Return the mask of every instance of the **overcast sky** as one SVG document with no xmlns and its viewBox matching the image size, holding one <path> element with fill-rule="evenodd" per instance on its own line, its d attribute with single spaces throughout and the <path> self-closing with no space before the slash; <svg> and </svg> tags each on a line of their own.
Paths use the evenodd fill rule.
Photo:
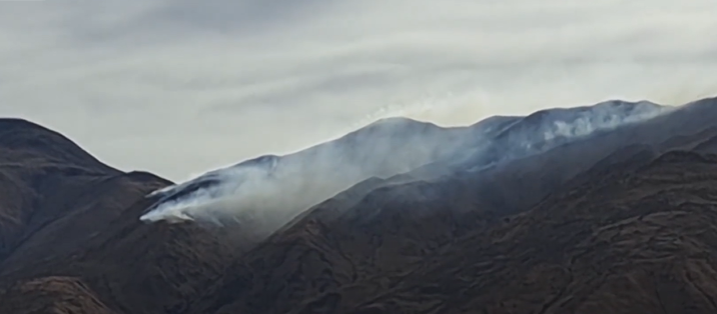
<svg viewBox="0 0 717 314">
<path fill-rule="evenodd" d="M 611 98 L 646 99 L 673 105 L 717 93 L 717 0 L 543 0 L 264 0 L 26 1 L 0 1 L 0 116 L 20 116 L 62 132 L 105 162 L 125 170 L 147 170 L 175 180 L 266 153 L 287 153 L 333 138 L 382 116 L 404 115 L 445 125 L 468 124 L 493 114 L 524 114 L 542 108 L 584 105 Z"/>
</svg>

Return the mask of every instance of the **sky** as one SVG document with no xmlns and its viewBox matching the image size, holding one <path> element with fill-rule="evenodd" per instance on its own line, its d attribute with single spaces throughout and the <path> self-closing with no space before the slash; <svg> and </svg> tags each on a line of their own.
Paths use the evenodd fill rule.
<svg viewBox="0 0 717 314">
<path fill-rule="evenodd" d="M 584 0 L 340 0 L 330 1 L 308 0 L 116 0 L 100 1 L 78 0 L 0 0 L 0 117 L 23 117 L 65 134 L 104 162 L 124 170 L 146 170 L 172 180 L 182 180 L 203 172 L 264 154 L 289 153 L 332 139 L 381 117 L 401 115 L 446 126 L 470 124 L 491 115 L 524 114 L 546 108 L 586 105 L 609 99 L 649 100 L 665 104 L 679 104 L 717 93 L 717 0 Z"/>
</svg>

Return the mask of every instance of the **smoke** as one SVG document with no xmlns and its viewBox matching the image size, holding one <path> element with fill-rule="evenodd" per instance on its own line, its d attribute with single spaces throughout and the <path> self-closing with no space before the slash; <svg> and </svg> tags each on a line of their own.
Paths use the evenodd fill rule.
<svg viewBox="0 0 717 314">
<path fill-rule="evenodd" d="M 163 220 L 174 222 L 189 220 L 209 221 L 220 224 L 224 221 L 249 222 L 257 229 L 271 230 L 279 227 L 301 211 L 346 189 L 359 182 L 372 177 L 386 178 L 453 155 L 462 147 L 466 146 L 471 134 L 469 128 L 442 129 L 435 125 L 402 118 L 390 118 L 380 120 L 334 141 L 318 145 L 294 154 L 282 156 L 265 156 L 211 172 L 181 184 L 156 191 L 148 196 L 160 198 L 158 202 L 147 210 L 140 220 L 149 222 Z"/>
<path fill-rule="evenodd" d="M 247 226 L 260 233 L 268 234 L 279 228 L 301 212 L 371 177 L 386 178 L 429 165 L 434 168 L 459 166 L 463 170 L 476 170 L 508 160 L 539 153 L 571 140 L 632 123 L 648 120 L 674 109 L 646 102 L 632 103 L 613 101 L 589 107 L 540 111 L 526 117 L 493 117 L 470 126 L 442 128 L 433 124 L 402 118 L 382 119 L 333 141 L 322 144 L 285 156 L 264 156 L 210 172 L 181 184 L 156 191 L 148 196 L 159 198 L 140 219 L 146 222 L 166 221 L 175 222 L 191 220 L 221 224 L 231 221 Z"/>
<path fill-rule="evenodd" d="M 429 93 L 421 97 L 416 97 L 417 101 L 397 101 L 378 108 L 378 109 L 366 115 L 356 123 L 352 124 L 352 128 L 356 129 L 373 121 L 393 117 L 404 117 L 422 121 L 429 121 L 436 124 L 446 126 L 452 126 L 467 125 L 473 123 L 479 117 L 487 117 L 493 112 L 498 112 L 497 108 L 491 106 L 492 103 L 488 98 L 489 93 L 472 90 L 470 91 L 462 90 L 457 93 L 451 91 L 440 93 Z"/>
<path fill-rule="evenodd" d="M 590 136 L 600 132 L 613 130 L 622 126 L 649 120 L 674 111 L 678 107 L 668 106 L 662 106 L 646 101 L 634 102 L 614 101 L 607 101 L 588 107 L 580 107 L 568 109 L 561 108 L 538 111 L 526 117 L 494 117 L 478 124 L 485 124 L 484 130 L 495 134 L 490 140 L 479 143 L 466 150 L 465 154 L 454 162 L 461 169 L 467 169 L 472 172 L 479 171 L 505 161 L 513 160 L 544 152 L 566 143 Z"/>
<path fill-rule="evenodd" d="M 553 124 L 548 126 L 548 130 L 542 133 L 544 141 L 550 141 L 556 138 L 569 138 L 587 136 L 597 131 L 613 129 L 622 125 L 648 120 L 657 116 L 674 110 L 673 106 L 660 106 L 650 102 L 644 101 L 633 104 L 617 101 L 609 101 L 592 107 L 588 110 L 578 112 L 572 121 L 564 121 L 558 118 Z"/>
</svg>

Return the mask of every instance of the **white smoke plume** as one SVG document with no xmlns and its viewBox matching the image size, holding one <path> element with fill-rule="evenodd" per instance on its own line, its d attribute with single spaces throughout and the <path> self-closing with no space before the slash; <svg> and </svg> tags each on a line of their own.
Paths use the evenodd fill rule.
<svg viewBox="0 0 717 314">
<path fill-rule="evenodd" d="M 585 136 L 599 130 L 612 129 L 624 124 L 638 122 L 653 118 L 661 114 L 671 111 L 675 107 L 659 107 L 657 110 L 654 104 L 647 102 L 638 102 L 629 115 L 625 115 L 610 108 L 596 106 L 589 111 L 585 111 L 578 114 L 578 118 L 571 122 L 567 122 L 558 120 L 553 125 L 544 135 L 546 142 L 557 137 L 570 137 Z"/>
<path fill-rule="evenodd" d="M 145 221 L 167 220 L 174 221 L 193 219 L 217 222 L 229 218 L 237 220 L 251 219 L 253 224 L 260 223 L 253 215 L 259 212 L 267 224 L 276 227 L 299 212 L 365 179 L 372 177 L 386 177 L 409 171 L 425 164 L 448 157 L 466 144 L 470 130 L 464 128 L 442 129 L 432 124 L 397 118 L 381 120 L 337 140 L 320 145 L 286 156 L 264 156 L 253 160 L 210 172 L 190 181 L 149 194 L 162 197 L 157 205 L 140 218 Z"/>
<path fill-rule="evenodd" d="M 428 164 L 464 169 L 479 169 L 504 161 L 539 153 L 576 138 L 587 136 L 597 131 L 613 129 L 622 125 L 650 119 L 673 109 L 646 102 L 628 103 L 615 101 L 603 103 L 590 107 L 541 111 L 527 117 L 493 117 L 467 127 L 441 128 L 433 124 L 398 118 L 380 120 L 341 138 L 286 156 L 265 156 L 211 172 L 175 186 L 159 190 L 149 195 L 159 199 L 140 219 L 146 222 L 166 221 L 177 222 L 188 220 L 208 221 L 220 224 L 228 220 L 251 224 L 253 228 L 269 234 L 303 211 L 366 179 L 373 177 L 384 178 L 407 172 Z"/>
</svg>

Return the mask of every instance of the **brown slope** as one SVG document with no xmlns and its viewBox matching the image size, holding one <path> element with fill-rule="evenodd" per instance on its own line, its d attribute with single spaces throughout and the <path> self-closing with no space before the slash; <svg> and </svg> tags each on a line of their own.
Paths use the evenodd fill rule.
<svg viewBox="0 0 717 314">
<path fill-rule="evenodd" d="M 139 222 L 138 217 L 151 200 L 144 199 L 144 195 L 170 182 L 146 173 L 124 173 L 103 165 L 65 137 L 30 122 L 14 119 L 0 119 L 0 292 L 0 313 L 64 313 L 173 313 L 179 311 L 188 299 L 192 299 L 215 278 L 236 252 L 227 248 L 222 235 L 191 225 L 144 225 Z"/>
<path fill-rule="evenodd" d="M 91 313 L 100 314 L 114 314 L 116 313 L 106 307 L 83 282 L 75 278 L 65 277 L 46 277 L 19 283 L 4 292 L 0 292 L 0 300 L 4 301 L 0 306 L 6 313 L 23 314 L 51 313 L 58 314 Z"/>
<path fill-rule="evenodd" d="M 37 164 L 47 165 L 52 164 L 67 166 L 73 166 L 85 169 L 92 172 L 99 173 L 118 174 L 120 171 L 105 165 L 89 154 L 76 144 L 61 134 L 26 120 L 13 118 L 1 118 L 0 123 L 0 146 L 3 150 L 3 157 L 2 162 L 3 166 L 14 164 L 18 165 Z"/>
<path fill-rule="evenodd" d="M 614 177 L 608 183 L 582 185 L 572 192 L 555 196 L 534 209 L 500 226 L 468 235 L 445 249 L 404 279 L 393 289 L 378 294 L 357 308 L 375 309 L 374 313 L 695 313 L 714 313 L 717 309 L 717 265 L 714 261 L 717 257 L 717 214 L 714 210 L 717 203 L 712 196 L 717 178 L 717 156 L 683 152 L 670 152 L 635 173 Z"/>
<path fill-rule="evenodd" d="M 23 239 L 24 235 L 43 223 L 42 219 L 48 215 L 61 214 L 60 212 L 44 213 L 45 207 L 40 204 L 47 194 L 61 194 L 67 192 L 62 188 L 77 185 L 104 177 L 120 174 L 120 172 L 102 164 L 64 136 L 27 121 L 18 119 L 0 119 L 0 189 L 3 201 L 0 211 L 0 260 L 11 252 Z M 50 182 L 62 178 L 62 186 L 58 188 Z"/>
</svg>

